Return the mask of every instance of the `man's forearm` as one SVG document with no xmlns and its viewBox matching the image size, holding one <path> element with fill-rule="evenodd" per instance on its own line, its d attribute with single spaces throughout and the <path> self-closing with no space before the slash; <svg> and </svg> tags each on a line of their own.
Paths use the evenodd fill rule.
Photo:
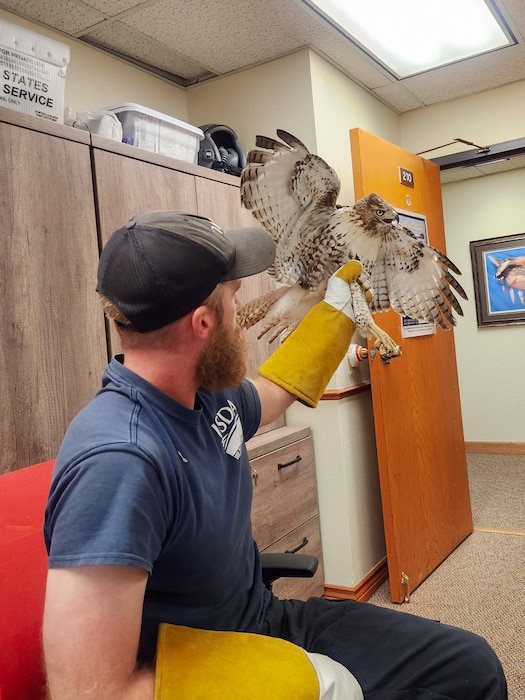
<svg viewBox="0 0 525 700">
<path fill-rule="evenodd" d="M 54 700 L 153 700 L 155 679 L 154 671 L 146 669 L 142 669 L 133 673 L 124 687 L 117 689 L 115 686 L 109 687 L 106 684 L 102 685 L 96 681 L 88 688 L 71 687 L 67 687 L 59 681 L 56 685 L 51 677 L 49 680 L 47 700 Z"/>
</svg>

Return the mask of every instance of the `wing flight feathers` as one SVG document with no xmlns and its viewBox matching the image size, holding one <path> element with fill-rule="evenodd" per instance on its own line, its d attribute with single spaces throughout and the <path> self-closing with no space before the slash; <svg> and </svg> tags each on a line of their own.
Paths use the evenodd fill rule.
<svg viewBox="0 0 525 700">
<path fill-rule="evenodd" d="M 455 293 L 466 300 L 467 296 L 461 285 L 451 274 L 451 269 L 457 274 L 461 274 L 456 266 L 443 254 L 419 240 L 409 231 L 393 224 L 391 234 L 384 237 L 371 277 L 371 282 L 374 293 L 373 309 L 379 311 L 386 310 L 390 307 L 400 314 L 414 319 L 435 322 L 444 328 L 456 325 L 452 310 L 459 314 L 464 315 Z"/>
<path fill-rule="evenodd" d="M 269 232 L 277 243 L 288 239 L 300 218 L 310 209 L 314 209 L 318 205 L 326 207 L 334 207 L 339 193 L 340 185 L 337 174 L 325 161 L 315 154 L 311 154 L 301 141 L 280 128 L 277 132 L 283 141 L 260 135 L 256 136 L 256 146 L 267 150 L 252 150 L 247 153 L 247 165 L 241 176 L 241 202 Z"/>
</svg>

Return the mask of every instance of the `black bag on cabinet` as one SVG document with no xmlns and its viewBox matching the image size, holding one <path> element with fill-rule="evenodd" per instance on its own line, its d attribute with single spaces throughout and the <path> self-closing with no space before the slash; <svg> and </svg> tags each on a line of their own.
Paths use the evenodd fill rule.
<svg viewBox="0 0 525 700">
<path fill-rule="evenodd" d="M 246 166 L 246 157 L 238 141 L 237 136 L 233 130 L 227 126 L 215 124 L 209 124 L 198 127 L 204 132 L 204 137 L 200 142 L 198 158 L 198 164 L 202 166 L 225 172 L 233 175 L 240 176 L 243 168 Z"/>
</svg>

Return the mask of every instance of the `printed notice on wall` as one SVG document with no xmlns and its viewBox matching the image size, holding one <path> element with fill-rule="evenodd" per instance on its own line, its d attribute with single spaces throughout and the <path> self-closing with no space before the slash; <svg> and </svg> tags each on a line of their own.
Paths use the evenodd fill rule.
<svg viewBox="0 0 525 700">
<path fill-rule="evenodd" d="M 407 228 L 418 238 L 428 244 L 428 239 L 426 220 L 426 216 L 419 214 L 413 214 L 412 212 L 398 211 L 399 219 L 399 224 Z M 412 319 L 407 317 L 401 317 L 401 337 L 404 338 L 432 335 L 436 333 L 436 324 L 434 323 Z"/>
</svg>

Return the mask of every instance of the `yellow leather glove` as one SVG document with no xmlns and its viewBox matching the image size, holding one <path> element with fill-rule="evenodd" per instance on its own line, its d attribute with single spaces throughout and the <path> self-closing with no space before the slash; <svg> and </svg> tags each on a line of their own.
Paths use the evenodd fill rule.
<svg viewBox="0 0 525 700">
<path fill-rule="evenodd" d="M 250 633 L 209 631 L 161 623 L 159 630 L 155 676 L 155 700 L 319 700 L 320 688 L 317 674 L 305 651 L 301 648 L 284 640 Z"/>
<path fill-rule="evenodd" d="M 316 304 L 307 314 L 295 330 L 258 370 L 261 375 L 295 395 L 305 405 L 315 408 L 327 385 L 346 353 L 355 329 L 355 323 L 349 285 L 357 279 L 363 270 L 360 261 L 352 260 L 341 267 L 329 280 L 324 300 Z"/>
</svg>

